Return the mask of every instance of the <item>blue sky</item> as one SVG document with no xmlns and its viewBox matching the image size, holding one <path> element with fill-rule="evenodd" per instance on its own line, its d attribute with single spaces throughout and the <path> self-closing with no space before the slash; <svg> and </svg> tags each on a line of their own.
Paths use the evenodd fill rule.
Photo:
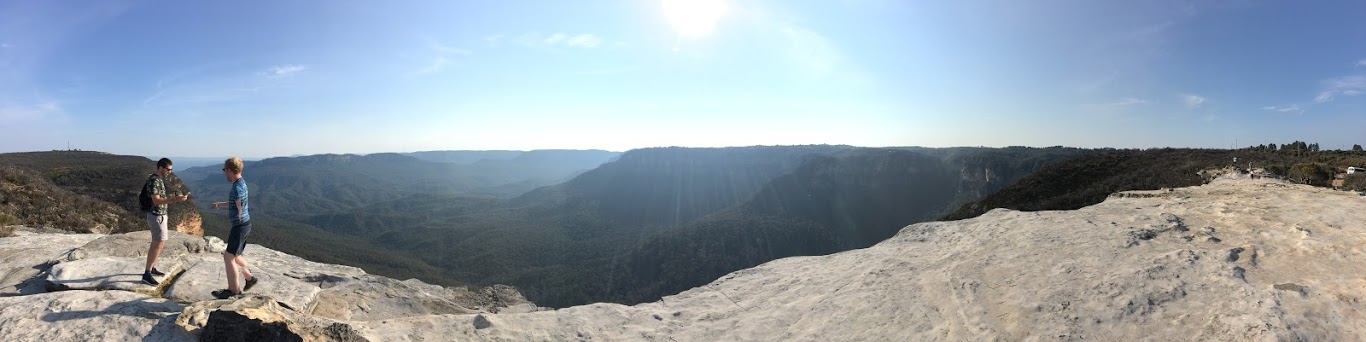
<svg viewBox="0 0 1366 342">
<path fill-rule="evenodd" d="M 1007 1 L 775 0 L 397 1 L 4 1 L 0 1 L 0 152 L 77 148 L 138 155 L 270 157 L 277 155 L 461 149 L 626 149 L 657 146 L 724 146 L 826 143 L 865 146 L 932 146 L 1227 147 L 1303 140 L 1338 149 L 1366 142 L 1366 4 L 1360 1 Z"/>
</svg>

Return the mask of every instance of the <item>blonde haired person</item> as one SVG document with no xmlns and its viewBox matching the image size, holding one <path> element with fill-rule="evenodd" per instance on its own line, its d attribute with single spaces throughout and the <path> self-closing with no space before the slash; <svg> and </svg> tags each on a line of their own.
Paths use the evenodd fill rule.
<svg viewBox="0 0 1366 342">
<path fill-rule="evenodd" d="M 244 164 L 238 157 L 231 157 L 224 162 L 223 173 L 226 179 L 233 184 L 227 202 L 216 202 L 211 204 L 213 209 L 225 208 L 229 210 L 229 218 L 232 226 L 227 241 L 227 247 L 223 253 L 228 284 L 228 288 L 212 292 L 215 298 L 225 299 L 238 295 L 244 291 L 249 290 L 257 283 L 257 279 L 250 273 L 246 260 L 242 256 L 246 238 L 250 232 L 252 227 L 249 220 L 248 203 L 248 190 L 246 182 L 242 176 Z M 239 287 L 239 272 L 245 281 L 245 286 Z"/>
</svg>

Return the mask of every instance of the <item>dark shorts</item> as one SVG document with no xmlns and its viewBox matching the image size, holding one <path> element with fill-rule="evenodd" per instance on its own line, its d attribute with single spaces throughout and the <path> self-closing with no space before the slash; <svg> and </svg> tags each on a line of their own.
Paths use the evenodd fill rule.
<svg viewBox="0 0 1366 342">
<path fill-rule="evenodd" d="M 227 246 L 224 252 L 240 256 L 245 246 L 245 240 L 252 228 L 250 222 L 246 222 L 239 225 L 236 225 L 231 228 L 227 241 Z"/>
</svg>

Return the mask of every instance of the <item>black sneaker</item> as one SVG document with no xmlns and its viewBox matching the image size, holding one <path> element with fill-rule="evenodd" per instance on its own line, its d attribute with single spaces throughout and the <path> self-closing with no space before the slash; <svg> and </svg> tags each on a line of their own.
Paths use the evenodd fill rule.
<svg viewBox="0 0 1366 342">
<path fill-rule="evenodd" d="M 150 271 L 150 274 L 156 276 L 163 276 L 166 274 L 162 272 L 153 267 Z"/>
<path fill-rule="evenodd" d="M 246 280 L 242 291 L 244 292 L 249 290 L 256 284 L 258 279 L 256 277 L 252 277 L 252 278 Z"/>
<path fill-rule="evenodd" d="M 226 289 L 223 289 L 215 291 L 211 293 L 215 298 L 220 299 L 228 299 L 238 294 Z"/>
<path fill-rule="evenodd" d="M 142 281 L 146 284 L 150 285 L 155 286 L 159 285 L 159 282 L 149 273 L 144 273 L 142 277 Z"/>
</svg>

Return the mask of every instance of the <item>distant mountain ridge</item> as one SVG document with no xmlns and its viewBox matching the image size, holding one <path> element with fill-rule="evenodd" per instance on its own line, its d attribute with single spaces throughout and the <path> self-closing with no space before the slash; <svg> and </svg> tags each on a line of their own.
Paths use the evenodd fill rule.
<svg viewBox="0 0 1366 342">
<path fill-rule="evenodd" d="M 1094 151 L 1062 148 L 968 148 L 946 149 L 898 148 L 883 149 L 817 145 L 720 148 L 713 149 L 661 148 L 634 150 L 562 184 L 540 188 L 509 200 L 485 200 L 449 195 L 423 195 L 378 203 L 356 209 L 323 213 L 300 220 L 325 230 L 365 238 L 383 248 L 404 252 L 448 271 L 447 277 L 482 283 L 503 283 L 517 286 L 536 302 L 555 307 L 599 301 L 632 302 L 646 301 L 711 280 L 720 274 L 784 256 L 825 254 L 873 244 L 901 226 L 939 216 L 958 202 L 998 189 L 1041 166 Z M 677 269 L 649 270 L 656 265 L 678 265 Z M 679 263 L 665 263 L 661 255 Z"/>
<path fill-rule="evenodd" d="M 345 210 L 420 194 L 455 194 L 496 197 L 516 195 L 535 187 L 552 184 L 594 167 L 616 156 L 614 152 L 598 151 L 555 150 L 523 152 L 508 159 L 480 159 L 468 164 L 428 161 L 408 154 L 380 153 L 366 155 L 336 154 L 272 158 L 246 163 L 245 174 L 253 199 L 253 213 L 292 218 L 338 210 Z M 226 198 L 227 189 L 218 166 L 208 166 L 182 171 L 190 186 L 203 198 Z M 421 153 L 426 157 L 464 155 L 453 151 Z M 491 155 L 504 156 L 508 153 L 499 152 Z M 487 153 L 474 153 L 469 155 L 483 156 Z"/>
</svg>

